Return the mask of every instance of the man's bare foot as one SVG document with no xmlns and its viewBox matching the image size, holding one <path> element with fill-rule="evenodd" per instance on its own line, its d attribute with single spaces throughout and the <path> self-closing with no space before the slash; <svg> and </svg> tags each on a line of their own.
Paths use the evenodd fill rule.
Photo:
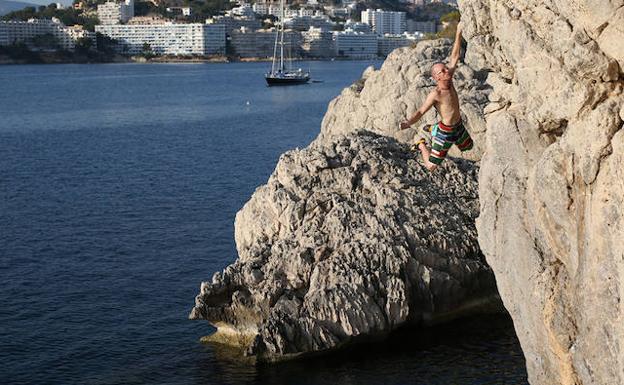
<svg viewBox="0 0 624 385">
<path fill-rule="evenodd" d="M 415 152 L 420 150 L 420 145 L 422 145 L 426 147 L 426 139 L 422 137 L 415 142 L 411 145 L 410 150 Z"/>
</svg>

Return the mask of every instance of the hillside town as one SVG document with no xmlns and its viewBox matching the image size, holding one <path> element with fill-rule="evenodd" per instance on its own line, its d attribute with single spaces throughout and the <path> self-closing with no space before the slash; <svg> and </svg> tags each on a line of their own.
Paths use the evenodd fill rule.
<svg viewBox="0 0 624 385">
<path fill-rule="evenodd" d="M 411 0 L 393 3 L 390 7 L 358 0 L 313 0 L 289 2 L 282 13 L 279 2 L 264 0 L 249 1 L 241 0 L 204 3 L 188 0 L 114 1 L 76 0 L 70 8 L 58 4 L 26 9 L 5 15 L 0 22 L 0 50 L 18 46 L 31 51 L 98 51 L 126 57 L 223 58 L 230 60 L 263 60 L 273 55 L 276 28 L 283 20 L 289 56 L 295 58 L 318 59 L 372 59 L 385 57 L 396 48 L 412 45 L 419 40 L 432 37 L 444 30 L 447 19 L 453 16 L 456 0 Z M 380 8 L 369 8 L 376 5 Z"/>
</svg>

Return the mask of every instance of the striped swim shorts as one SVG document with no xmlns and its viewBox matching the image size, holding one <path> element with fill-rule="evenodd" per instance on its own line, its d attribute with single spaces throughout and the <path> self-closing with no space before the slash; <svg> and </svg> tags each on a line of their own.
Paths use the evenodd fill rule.
<svg viewBox="0 0 624 385">
<path fill-rule="evenodd" d="M 448 151 L 454 143 L 462 152 L 467 151 L 473 148 L 473 142 L 468 132 L 465 128 L 462 121 L 452 126 L 445 125 L 441 122 L 435 124 L 432 128 L 431 134 L 432 136 L 432 150 L 429 159 L 430 162 L 435 164 L 440 165 L 446 157 Z"/>
</svg>

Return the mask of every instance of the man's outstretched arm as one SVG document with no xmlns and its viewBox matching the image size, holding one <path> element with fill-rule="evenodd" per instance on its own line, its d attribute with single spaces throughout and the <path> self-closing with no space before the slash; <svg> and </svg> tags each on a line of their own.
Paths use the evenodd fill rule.
<svg viewBox="0 0 624 385">
<path fill-rule="evenodd" d="M 460 58 L 461 49 L 462 31 L 462 24 L 458 22 L 455 39 L 451 53 L 450 57 L 449 70 L 454 71 Z"/>
<path fill-rule="evenodd" d="M 400 129 L 406 129 L 417 122 L 433 105 L 435 101 L 436 97 L 434 92 L 431 92 L 427 97 L 425 101 L 412 117 L 405 121 L 400 124 Z"/>
</svg>

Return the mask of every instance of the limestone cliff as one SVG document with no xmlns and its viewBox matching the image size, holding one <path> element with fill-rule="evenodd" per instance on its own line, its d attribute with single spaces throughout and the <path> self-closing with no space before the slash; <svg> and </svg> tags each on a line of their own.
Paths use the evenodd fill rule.
<svg viewBox="0 0 624 385">
<path fill-rule="evenodd" d="M 531 384 L 624 384 L 624 315 L 622 300 L 624 293 L 624 132 L 621 125 L 624 118 L 622 70 L 624 64 L 624 0 L 533 1 L 529 0 L 513 1 L 464 0 L 459 3 L 468 44 L 468 60 L 471 66 L 491 71 L 487 81 L 493 86 L 487 111 L 486 148 L 479 177 L 481 212 L 477 224 L 480 244 L 495 273 L 501 295 L 511 315 L 526 358 L 529 377 Z"/>
<path fill-rule="evenodd" d="M 512 317 L 526 360 L 531 384 L 624 384 L 624 313 L 622 302 L 624 291 L 624 134 L 622 128 L 624 117 L 624 0 L 521 1 L 465 0 L 459 2 L 468 43 L 467 63 L 459 68 L 456 85 L 462 98 L 463 114 L 477 147 L 475 160 L 482 157 L 479 176 L 480 213 L 477 222 L 479 243 L 494 271 L 501 296 Z M 308 149 L 286 153 L 266 186 L 262 186 L 237 217 L 236 239 L 241 259 L 203 285 L 191 317 L 211 320 L 220 329 L 216 336 L 239 338 L 250 352 L 270 359 L 335 347 L 359 337 L 380 335 L 402 324 L 448 314 L 495 293 L 490 274 L 477 249 L 472 222 L 476 216 L 475 167 L 465 161 L 447 161 L 440 173 L 429 176 L 407 151 L 404 145 L 369 133 L 352 134 L 362 128 L 410 143 L 417 130 L 397 132 L 398 123 L 419 106 L 432 84 L 428 73 L 430 64 L 447 56 L 449 42 L 435 41 L 393 52 L 380 71 L 367 70 L 362 79 L 333 101 L 324 120 L 321 135 Z M 442 189 L 441 201 L 433 201 L 432 185 Z M 435 217 L 437 233 L 422 224 Z M 460 231 L 461 241 L 447 234 Z M 424 120 L 436 120 L 432 112 Z M 487 72 L 487 87 L 481 81 Z"/>
<path fill-rule="evenodd" d="M 380 70 L 375 71 L 372 67 L 366 70 L 361 80 L 350 87 L 344 89 L 341 94 L 331 102 L 322 123 L 321 132 L 317 140 L 330 140 L 335 136 L 363 129 L 394 137 L 399 141 L 411 143 L 422 134 L 421 127 L 426 123 L 436 123 L 439 119 L 433 108 L 416 124 L 408 130 L 399 130 L 399 124 L 415 113 L 435 85 L 430 75 L 430 68 L 434 63 L 447 61 L 452 41 L 441 39 L 419 42 L 416 47 L 398 48 L 388 56 Z M 460 64 L 456 72 L 454 82 L 459 94 L 463 119 L 475 142 L 475 147 L 471 152 L 462 153 L 453 146 L 450 155 L 465 158 L 478 161 L 483 151 L 485 126 L 483 109 L 488 102 L 489 87 L 485 82 L 486 72 L 480 72 L 465 64 Z"/>
<path fill-rule="evenodd" d="M 191 318 L 208 320 L 219 329 L 211 340 L 240 345 L 259 360 L 275 360 L 335 348 L 354 340 L 378 337 L 408 323 L 432 322 L 457 316 L 498 301 L 493 275 L 478 247 L 474 221 L 478 213 L 477 168 L 472 162 L 447 160 L 438 174 L 431 175 L 406 147 L 390 138 L 365 132 L 335 138 L 327 143 L 317 142 L 303 150 L 289 151 L 283 155 L 267 184 L 260 187 L 236 217 L 235 233 L 239 259 L 201 287 Z"/>
</svg>

